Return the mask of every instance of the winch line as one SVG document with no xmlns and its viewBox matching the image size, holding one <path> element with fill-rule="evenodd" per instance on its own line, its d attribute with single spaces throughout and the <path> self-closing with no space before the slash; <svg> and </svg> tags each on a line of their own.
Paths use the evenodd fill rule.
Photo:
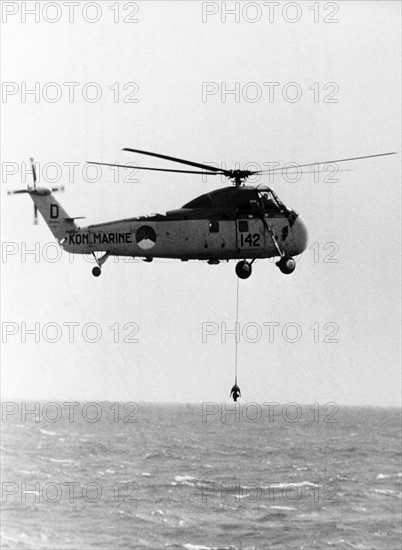
<svg viewBox="0 0 402 550">
<path fill-rule="evenodd" d="M 236 312 L 235 333 L 235 383 L 237 386 L 237 381 L 238 359 L 238 328 L 239 306 L 239 277 L 237 277 L 237 282 L 236 303 Z"/>
</svg>

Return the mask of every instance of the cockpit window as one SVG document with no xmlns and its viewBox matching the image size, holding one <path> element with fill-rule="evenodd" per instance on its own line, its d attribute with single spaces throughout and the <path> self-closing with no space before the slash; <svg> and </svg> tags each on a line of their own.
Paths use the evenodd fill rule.
<svg viewBox="0 0 402 550">
<path fill-rule="evenodd" d="M 276 211 L 274 212 L 280 211 L 280 208 L 275 198 L 271 192 L 269 191 L 260 191 L 259 194 L 260 199 L 262 207 L 263 208 L 265 212 Z"/>
</svg>

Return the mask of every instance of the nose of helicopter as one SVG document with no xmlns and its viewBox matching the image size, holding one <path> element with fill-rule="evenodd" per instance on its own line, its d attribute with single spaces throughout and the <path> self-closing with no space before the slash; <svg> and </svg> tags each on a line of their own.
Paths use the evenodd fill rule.
<svg viewBox="0 0 402 550">
<path fill-rule="evenodd" d="M 294 241 L 296 252 L 293 254 L 297 255 L 302 253 L 306 250 L 308 242 L 308 233 L 306 225 L 302 218 L 298 216 L 294 223 L 293 228 Z"/>
</svg>

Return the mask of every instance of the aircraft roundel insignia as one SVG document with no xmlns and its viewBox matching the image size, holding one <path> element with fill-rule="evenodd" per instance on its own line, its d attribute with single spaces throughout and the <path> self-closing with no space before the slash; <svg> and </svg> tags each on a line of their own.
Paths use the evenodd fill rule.
<svg viewBox="0 0 402 550">
<path fill-rule="evenodd" d="M 156 240 L 156 234 L 153 228 L 146 226 L 142 226 L 137 230 L 136 235 L 136 241 L 138 245 L 141 249 L 148 250 L 154 247 Z"/>
</svg>

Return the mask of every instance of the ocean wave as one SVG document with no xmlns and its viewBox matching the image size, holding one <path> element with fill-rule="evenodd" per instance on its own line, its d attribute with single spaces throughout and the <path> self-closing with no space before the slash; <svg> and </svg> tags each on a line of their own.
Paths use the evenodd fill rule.
<svg viewBox="0 0 402 550">
<path fill-rule="evenodd" d="M 208 481 L 202 481 L 192 476 L 187 475 L 181 476 L 183 475 L 177 475 L 171 483 L 171 485 L 176 486 L 178 485 L 183 486 L 187 486 L 194 487 L 202 485 L 204 483 L 212 483 Z"/>
<path fill-rule="evenodd" d="M 271 508 L 270 509 L 282 510 L 289 511 L 297 511 L 297 509 L 293 507 L 282 506 L 278 506 L 274 505 L 269 507 Z"/>
<path fill-rule="evenodd" d="M 215 547 L 211 547 L 203 545 L 199 545 L 190 543 L 187 543 L 182 546 L 187 550 L 219 550 Z"/>
<path fill-rule="evenodd" d="M 192 476 L 188 475 L 180 476 L 182 475 L 178 475 L 176 476 L 175 476 L 174 480 L 177 482 L 189 481 L 196 480 L 196 478 Z"/>
<path fill-rule="evenodd" d="M 289 488 L 291 486 L 303 487 L 304 486 L 310 486 L 314 487 L 318 484 L 308 481 L 301 481 L 303 482 L 282 483 L 276 483 L 274 482 L 267 485 L 267 487 L 262 487 L 268 489 L 266 490 L 272 489 L 272 487 L 276 488 L 277 489 Z"/>
<path fill-rule="evenodd" d="M 50 431 L 43 429 L 40 428 L 40 432 L 44 435 L 48 435 L 53 436 L 60 435 L 55 432 Z"/>
<path fill-rule="evenodd" d="M 381 494 L 387 496 L 391 496 L 397 498 L 401 498 L 402 496 L 402 494 L 399 492 L 389 489 L 374 489 L 374 492 L 378 494 Z"/>
<path fill-rule="evenodd" d="M 402 473 L 388 474 L 383 474 L 381 473 L 377 475 L 376 479 L 378 480 L 385 479 L 389 479 L 395 477 L 402 477 Z"/>
</svg>

